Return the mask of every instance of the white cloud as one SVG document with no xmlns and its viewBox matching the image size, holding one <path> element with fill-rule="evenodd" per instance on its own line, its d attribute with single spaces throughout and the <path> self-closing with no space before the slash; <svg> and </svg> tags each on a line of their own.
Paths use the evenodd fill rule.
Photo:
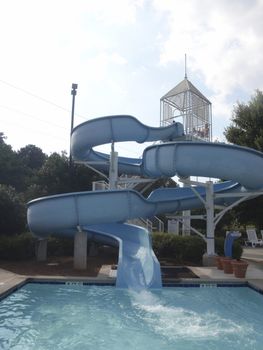
<svg viewBox="0 0 263 350">
<path fill-rule="evenodd" d="M 107 107 L 112 100 L 111 94 L 115 92 L 117 101 L 120 96 L 127 92 L 113 78 L 116 71 L 127 64 L 127 58 L 122 53 L 116 42 L 116 33 L 134 25 L 136 17 L 136 11 L 141 8 L 143 1 L 121 0 L 104 1 L 78 0 L 73 2 L 68 0 L 44 1 L 24 0 L 26 1 L 13 0 L 6 2 L 0 0 L 0 39 L 1 45 L 0 68 L 0 79 L 20 88 L 30 91 L 68 109 L 69 112 L 59 110 L 7 85 L 0 82 L 1 106 L 0 115 L 1 131 L 4 130 L 10 143 L 16 148 L 29 142 L 37 144 L 48 151 L 55 149 L 68 149 L 69 123 L 71 104 L 70 88 L 72 82 L 79 83 L 79 88 L 76 107 L 76 114 L 79 110 L 87 112 L 93 103 L 99 112 L 100 106 Z M 53 142 L 47 143 L 43 135 L 43 129 L 47 130 L 45 134 L 53 135 Z M 52 128 L 47 125 L 54 121 L 61 126 L 61 130 Z M 63 148 L 59 142 L 60 136 L 65 140 Z M 41 124 L 40 119 L 46 120 L 46 125 Z M 35 123 L 29 115 L 33 116 L 39 124 Z M 21 132 L 15 129 L 16 125 L 21 128 Z M 84 120 L 78 119 L 78 123 Z"/>
<path fill-rule="evenodd" d="M 213 103 L 214 123 L 217 129 L 216 134 L 222 133 L 230 117 L 233 103 L 239 98 L 252 94 L 255 88 L 263 88 L 263 79 L 261 65 L 263 58 L 263 49 L 261 16 L 263 9 L 263 1 L 243 0 L 146 0 L 75 0 L 23 0 L 0 1 L 0 39 L 1 45 L 0 68 L 0 83 L 1 105 L 0 115 L 1 131 L 5 128 L 8 140 L 15 148 L 37 139 L 43 143 L 35 143 L 48 150 L 68 148 L 68 132 L 71 104 L 70 87 L 73 82 L 79 84 L 76 105 L 76 113 L 88 118 L 102 115 L 122 113 L 133 114 L 144 123 L 157 126 L 159 122 L 159 98 L 164 94 L 183 77 L 184 52 L 188 53 L 188 77 Z M 65 107 L 68 111 L 59 110 L 3 84 L 1 80 L 6 81 Z M 66 140 L 64 147 L 58 146 L 56 141 L 48 143 L 42 139 L 40 133 L 55 133 Z M 49 122 L 61 125 L 61 132 L 34 122 L 23 112 Z M 17 132 L 14 127 L 22 122 L 21 133 Z M 13 108 L 23 113 L 13 113 L 5 107 Z M 76 123 L 84 121 L 76 116 Z M 202 90 L 205 86 L 209 93 Z"/>
<path fill-rule="evenodd" d="M 263 43 L 262 39 L 263 31 L 262 21 L 263 7 L 263 1 L 230 1 L 226 0 L 214 1 L 203 0 L 199 1 L 193 0 L 186 1 L 182 0 L 155 0 L 154 5 L 157 11 L 162 11 L 167 15 L 169 30 L 169 34 L 162 44 L 160 58 L 160 64 L 165 65 L 171 62 L 182 62 L 184 58 L 184 53 L 188 53 L 188 64 L 189 70 L 192 74 L 201 73 L 205 84 L 213 93 L 209 98 L 213 101 L 214 115 L 227 113 L 229 117 L 229 96 L 237 89 L 245 94 L 251 95 L 256 88 L 263 89 L 263 72 L 262 68 L 263 54 Z"/>
</svg>

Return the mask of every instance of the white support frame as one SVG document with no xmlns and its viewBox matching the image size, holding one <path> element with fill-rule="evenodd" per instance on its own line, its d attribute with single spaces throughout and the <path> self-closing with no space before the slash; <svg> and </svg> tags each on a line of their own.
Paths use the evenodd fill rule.
<svg viewBox="0 0 263 350">
<path fill-rule="evenodd" d="M 204 234 L 203 234 L 196 229 L 194 228 L 190 225 L 188 228 L 194 232 L 198 235 L 206 242 L 207 242 L 207 240 Z M 182 217 L 178 217 L 177 221 L 178 220 L 182 225 L 183 221 Z"/>
<path fill-rule="evenodd" d="M 215 228 L 218 223 L 226 212 L 230 210 L 242 202 L 247 200 L 250 198 L 256 197 L 263 194 L 263 191 L 253 192 L 223 193 L 215 194 L 213 189 L 213 185 L 214 185 L 212 181 L 208 181 L 205 183 L 194 181 L 187 179 L 179 179 L 180 182 L 189 184 L 191 189 L 204 205 L 206 210 L 206 220 L 207 224 L 206 231 L 206 237 L 197 230 L 190 226 L 190 229 L 204 239 L 207 245 L 207 255 L 211 256 L 215 255 L 214 234 Z M 235 197 L 240 198 L 230 205 L 226 206 L 217 206 L 214 202 L 216 198 L 232 198 Z M 197 191 L 193 185 L 202 186 L 206 187 L 206 198 L 204 199 Z M 214 214 L 214 209 L 221 209 L 220 213 Z M 175 216 L 181 222 L 183 221 L 183 217 Z M 198 217 L 191 216 L 192 220 L 193 219 Z"/>
<path fill-rule="evenodd" d="M 109 188 L 110 190 L 115 189 L 117 189 L 118 173 L 118 152 L 115 152 L 114 146 L 114 142 L 112 140 L 111 149 L 110 157 L 109 176 Z"/>
<path fill-rule="evenodd" d="M 213 182 L 211 181 L 207 181 L 206 184 L 206 206 L 205 204 L 206 212 L 206 234 L 207 252 L 207 256 L 211 256 L 215 255 L 215 245 L 214 240 L 215 236 L 214 233 L 215 229 L 214 220 L 214 193 Z"/>
</svg>

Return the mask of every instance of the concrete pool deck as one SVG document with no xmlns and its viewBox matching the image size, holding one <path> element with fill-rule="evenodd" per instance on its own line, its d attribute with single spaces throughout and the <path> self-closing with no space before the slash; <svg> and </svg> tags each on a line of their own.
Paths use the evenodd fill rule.
<svg viewBox="0 0 263 350">
<path fill-rule="evenodd" d="M 236 278 L 231 274 L 224 274 L 224 272 L 214 267 L 196 267 L 188 266 L 200 279 L 185 279 L 175 280 L 175 282 L 203 283 L 224 282 L 230 283 L 243 282 L 247 282 L 259 289 L 263 290 L 263 248 L 244 248 L 242 258 L 247 260 L 249 263 L 245 279 Z M 0 268 L 0 295 L 2 296 L 17 288 L 21 285 L 31 280 L 46 281 L 70 281 L 75 282 L 80 281 L 90 283 L 115 283 L 115 278 L 113 274 L 111 278 L 111 265 L 103 265 L 101 268 L 97 277 L 69 276 L 53 276 L 33 275 L 35 276 L 27 275 L 20 275 Z"/>
</svg>

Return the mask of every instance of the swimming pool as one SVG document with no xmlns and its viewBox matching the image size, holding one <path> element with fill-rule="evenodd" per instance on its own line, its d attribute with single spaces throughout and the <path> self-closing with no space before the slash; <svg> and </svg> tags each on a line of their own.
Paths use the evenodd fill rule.
<svg viewBox="0 0 263 350">
<path fill-rule="evenodd" d="M 183 287 L 169 288 L 153 291 L 145 291 L 138 293 L 125 290 L 119 290 L 110 286 L 100 286 L 28 283 L 20 289 L 2 300 L 0 304 L 0 349 L 36 349 L 40 350 L 57 349 L 71 349 L 148 350 L 189 350 L 246 349 L 261 350 L 263 339 L 263 296 L 248 287 L 205 288 Z"/>
</svg>

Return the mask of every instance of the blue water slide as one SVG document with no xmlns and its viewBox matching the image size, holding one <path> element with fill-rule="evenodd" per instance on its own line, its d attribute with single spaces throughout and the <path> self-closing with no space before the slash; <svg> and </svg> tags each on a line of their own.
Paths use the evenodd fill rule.
<svg viewBox="0 0 263 350">
<path fill-rule="evenodd" d="M 107 237 L 111 237 L 119 242 L 119 257 L 117 274 L 116 287 L 137 289 L 139 290 L 144 289 L 146 285 L 151 288 L 160 288 L 161 284 L 162 284 L 161 279 L 160 265 L 151 247 L 151 241 L 149 238 L 149 232 L 144 228 L 128 224 L 112 223 L 114 224 L 108 224 L 90 225 L 83 228 L 98 238 L 98 234 Z"/>
<path fill-rule="evenodd" d="M 181 123 L 174 123 L 167 127 L 163 127 L 159 128 L 146 126 L 133 117 L 126 115 L 121 115 L 119 116 L 110 116 L 93 119 L 79 125 L 73 129 L 71 137 L 71 151 L 73 160 L 83 162 L 83 161 L 98 162 L 95 166 L 98 170 L 108 173 L 109 163 L 109 155 L 95 151 L 93 148 L 97 146 L 114 142 L 121 142 L 134 141 L 138 143 L 161 141 L 165 142 L 170 141 L 177 140 L 184 137 L 184 131 Z M 118 169 L 120 174 L 143 175 L 141 171 L 142 159 L 138 158 L 119 157 L 118 162 Z"/>
<path fill-rule="evenodd" d="M 140 217 L 148 218 L 158 214 L 203 207 L 203 203 L 190 188 L 166 188 L 153 191 L 147 199 L 134 190 L 118 190 L 87 192 L 71 193 L 37 199 L 28 203 L 28 223 L 32 232 L 42 237 L 52 234 L 73 236 L 78 228 L 87 231 L 94 239 L 119 245 L 119 259 L 116 286 L 121 287 L 139 288 L 144 287 L 161 287 L 160 266 L 151 248 L 151 241 L 148 233 L 143 229 L 136 226 L 124 224 L 127 220 Z M 101 144 L 113 142 L 133 141 L 142 142 L 160 140 L 164 142 L 146 148 L 141 159 L 119 158 L 119 173 L 125 173 L 146 176 L 153 178 L 164 177 L 171 177 L 177 175 L 184 177 L 193 176 L 217 177 L 228 181 L 214 185 L 215 193 L 243 192 L 257 190 L 263 188 L 263 154 L 248 148 L 216 143 L 194 142 L 180 141 L 184 138 L 182 126 L 176 123 L 166 128 L 152 128 L 144 125 L 131 116 L 111 116 L 91 120 L 80 125 L 73 129 L 71 142 L 73 158 L 77 161 L 96 162 L 92 165 L 102 171 L 107 171 L 109 164 L 109 159 L 108 155 L 96 152 L 93 148 Z M 225 205 L 232 203 L 234 199 L 227 197 L 216 199 L 216 204 Z M 205 197 L 205 189 L 201 187 L 194 187 L 201 197 Z"/>
</svg>

